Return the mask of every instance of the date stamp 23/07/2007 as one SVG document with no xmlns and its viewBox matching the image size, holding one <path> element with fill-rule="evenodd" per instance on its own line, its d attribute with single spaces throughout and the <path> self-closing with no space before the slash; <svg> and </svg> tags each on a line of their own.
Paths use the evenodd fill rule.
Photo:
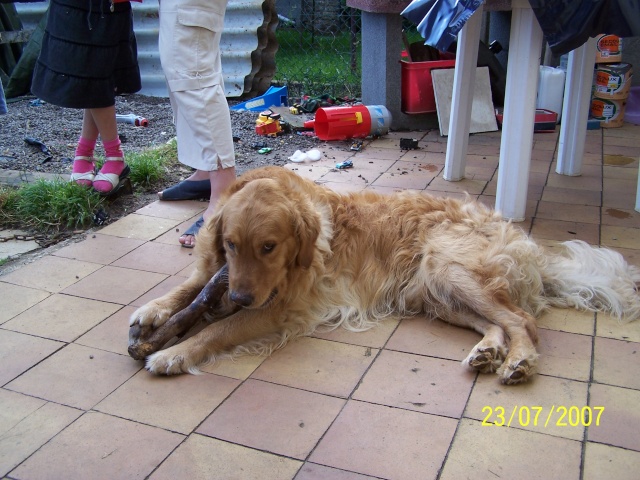
<svg viewBox="0 0 640 480">
<path fill-rule="evenodd" d="M 482 422 L 482 426 L 498 426 L 515 427 L 542 426 L 546 427 L 553 426 L 565 427 L 592 426 L 599 426 L 605 407 L 601 406 L 558 406 L 554 405 L 550 407 L 534 406 L 516 406 L 510 409 L 499 406 L 484 406 L 482 412 L 485 416 Z"/>
</svg>

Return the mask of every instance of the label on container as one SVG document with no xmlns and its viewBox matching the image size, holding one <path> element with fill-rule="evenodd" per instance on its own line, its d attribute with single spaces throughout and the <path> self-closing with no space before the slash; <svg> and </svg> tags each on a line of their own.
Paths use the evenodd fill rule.
<svg viewBox="0 0 640 480">
<path fill-rule="evenodd" d="M 593 98 L 591 106 L 591 113 L 594 118 L 598 120 L 605 121 L 614 118 L 618 110 L 616 103 L 610 100 L 599 98 Z"/>
<path fill-rule="evenodd" d="M 596 63 L 609 62 L 621 61 L 622 43 L 622 38 L 615 35 L 603 34 L 596 37 Z"/>
<path fill-rule="evenodd" d="M 597 94 L 604 94 L 616 98 L 622 98 L 627 96 L 630 86 L 632 71 L 631 65 L 627 63 L 598 65 L 595 71 L 594 78 L 594 89 Z"/>
<path fill-rule="evenodd" d="M 620 37 L 613 35 L 602 35 L 597 38 L 597 42 L 596 46 L 598 54 L 605 58 L 616 56 L 620 56 L 622 49 L 622 40 Z"/>
</svg>

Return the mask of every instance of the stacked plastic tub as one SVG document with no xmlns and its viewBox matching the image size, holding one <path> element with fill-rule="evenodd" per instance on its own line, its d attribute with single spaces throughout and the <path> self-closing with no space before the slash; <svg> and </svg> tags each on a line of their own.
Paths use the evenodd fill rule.
<svg viewBox="0 0 640 480">
<path fill-rule="evenodd" d="M 600 121 L 600 126 L 604 128 L 613 128 L 622 126 L 625 115 L 625 109 L 629 95 L 633 70 L 630 63 L 621 63 L 622 45 L 622 39 L 613 35 L 600 35 L 596 38 L 597 44 L 596 64 L 594 74 L 593 93 L 590 112 L 593 118 Z"/>
</svg>

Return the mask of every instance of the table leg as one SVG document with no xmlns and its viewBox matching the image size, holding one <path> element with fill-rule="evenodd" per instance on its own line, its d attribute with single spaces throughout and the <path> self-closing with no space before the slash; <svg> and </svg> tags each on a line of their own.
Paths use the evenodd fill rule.
<svg viewBox="0 0 640 480">
<path fill-rule="evenodd" d="M 512 5 L 512 18 L 506 84 L 505 100 L 496 196 L 496 209 L 506 218 L 515 221 L 524 221 L 525 215 L 535 116 L 537 87 L 543 36 L 542 31 L 528 2 L 518 2 L 514 1 Z"/>
<path fill-rule="evenodd" d="M 577 176 L 581 174 L 590 102 L 596 51 L 596 42 L 594 38 L 590 38 L 587 42 L 575 50 L 569 53 L 567 73 L 563 104 L 563 111 L 559 137 L 558 152 L 556 172 L 563 175 Z"/>
<path fill-rule="evenodd" d="M 443 175 L 444 179 L 450 181 L 458 181 L 464 178 L 466 163 L 474 88 L 483 8 L 481 4 L 463 27 L 458 37 L 450 119 L 445 164 Z"/>
</svg>

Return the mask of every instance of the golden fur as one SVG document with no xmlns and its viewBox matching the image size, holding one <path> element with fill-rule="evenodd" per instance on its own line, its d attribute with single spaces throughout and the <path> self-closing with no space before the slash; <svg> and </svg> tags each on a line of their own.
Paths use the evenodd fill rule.
<svg viewBox="0 0 640 480">
<path fill-rule="evenodd" d="M 548 305 L 607 311 L 630 320 L 640 316 L 640 300 L 637 289 L 640 273 L 637 268 L 628 266 L 619 254 L 607 249 L 595 249 L 581 242 L 567 242 L 564 255 L 548 255 L 521 230 L 478 202 L 434 197 L 419 193 L 401 193 L 387 196 L 368 191 L 343 195 L 322 187 L 283 168 L 269 167 L 249 172 L 237 180 L 220 199 L 216 215 L 207 222 L 197 236 L 196 251 L 199 257 L 194 274 L 183 284 L 134 312 L 130 322 L 158 326 L 191 302 L 206 283 L 226 262 L 229 270 L 229 289 L 223 300 L 224 305 L 240 304 L 241 310 L 210 325 L 191 338 L 147 357 L 147 369 L 160 375 L 197 371 L 197 366 L 221 355 L 245 352 L 269 352 L 284 345 L 290 338 L 311 333 L 319 326 L 342 327 L 356 331 L 365 330 L 386 317 L 422 314 L 481 332 L 485 336 L 462 363 L 469 368 L 484 372 L 497 372 L 502 382 L 511 384 L 527 380 L 536 370 L 536 318 Z"/>
</svg>

